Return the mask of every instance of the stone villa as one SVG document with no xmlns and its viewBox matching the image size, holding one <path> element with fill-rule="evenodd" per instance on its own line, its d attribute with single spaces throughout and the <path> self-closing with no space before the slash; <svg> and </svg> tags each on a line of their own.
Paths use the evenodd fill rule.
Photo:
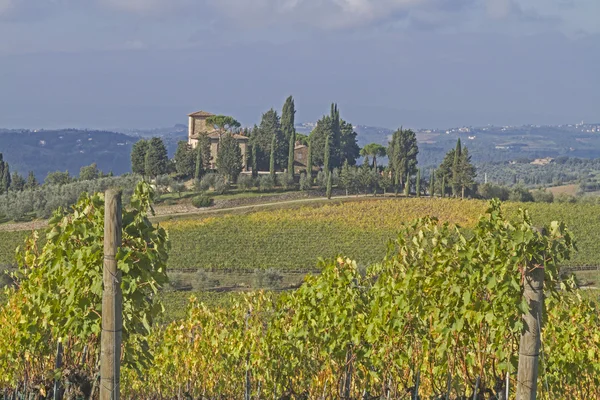
<svg viewBox="0 0 600 400">
<path fill-rule="evenodd" d="M 210 149 L 211 157 L 210 168 L 215 170 L 219 143 L 221 134 L 212 127 L 206 124 L 206 119 L 215 114 L 203 111 L 198 111 L 188 115 L 189 120 L 188 131 L 188 143 L 194 148 L 197 146 L 200 133 L 207 133 L 210 140 Z M 243 171 L 247 171 L 247 156 L 248 152 L 249 138 L 246 136 L 234 134 L 234 138 L 238 141 L 242 155 L 243 163 Z"/>
<path fill-rule="evenodd" d="M 211 157 L 210 168 L 215 170 L 220 137 L 220 133 L 211 126 L 207 126 L 206 119 L 214 114 L 204 111 L 198 111 L 188 115 L 189 120 L 188 131 L 188 142 L 194 149 L 197 146 L 200 133 L 207 133 L 210 140 L 210 149 Z M 297 141 L 294 151 L 294 168 L 296 173 L 305 170 L 308 157 L 308 147 L 298 142 Z M 243 159 L 243 171 L 248 171 L 251 169 L 248 165 L 249 143 L 249 137 L 234 133 L 234 137 L 237 141 L 240 147 Z"/>
</svg>

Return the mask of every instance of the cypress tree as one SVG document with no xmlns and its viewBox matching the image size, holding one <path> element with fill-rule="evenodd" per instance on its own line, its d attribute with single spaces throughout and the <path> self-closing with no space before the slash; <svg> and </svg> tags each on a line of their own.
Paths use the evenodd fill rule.
<svg viewBox="0 0 600 400">
<path fill-rule="evenodd" d="M 275 162 L 276 146 L 277 144 L 276 139 L 276 135 L 273 135 L 272 138 L 271 145 L 270 162 L 270 166 L 269 168 L 270 174 L 273 180 L 275 179 Z"/>
<path fill-rule="evenodd" d="M 257 145 L 253 145 L 252 144 L 251 149 L 252 177 L 257 179 L 258 175 L 257 158 L 258 147 Z"/>
<path fill-rule="evenodd" d="M 295 132 L 290 135 L 289 149 L 288 160 L 288 172 L 293 179 L 294 173 L 294 168 L 295 146 Z"/>
<path fill-rule="evenodd" d="M 329 173 L 330 161 L 330 141 L 329 134 L 326 138 L 324 153 L 324 168 L 323 166 L 324 171 L 328 174 Z"/>
<path fill-rule="evenodd" d="M 420 188 L 421 170 L 419 169 L 417 169 L 416 182 L 416 197 L 420 197 Z"/>
<path fill-rule="evenodd" d="M 329 173 L 327 178 L 327 182 L 326 193 L 327 199 L 331 199 L 332 185 L 332 175 L 333 174 Z"/>
<path fill-rule="evenodd" d="M 348 160 L 345 160 L 340 174 L 340 182 L 341 186 L 345 189 L 346 193 L 346 197 L 349 193 L 349 187 L 351 186 L 352 180 L 351 172 Z"/>
<path fill-rule="evenodd" d="M 33 171 L 29 171 L 29 172 L 25 186 L 26 189 L 33 189 L 37 187 L 39 185 L 37 179 L 36 179 Z"/>
<path fill-rule="evenodd" d="M 230 182 L 235 181 L 242 170 L 243 166 L 242 154 L 238 143 L 231 133 L 226 133 L 222 139 L 219 148 L 217 158 L 217 167 L 220 174 L 226 175 Z"/>
<path fill-rule="evenodd" d="M 406 179 L 404 191 L 404 194 L 407 198 L 410 194 L 410 174 L 407 174 Z"/>
<path fill-rule="evenodd" d="M 447 176 L 443 175 L 441 188 L 441 197 L 444 198 L 446 193 L 446 177 Z"/>
<path fill-rule="evenodd" d="M 288 138 L 289 145 L 288 154 L 288 172 L 293 178 L 294 172 L 294 154 L 296 138 L 296 134 L 294 125 L 295 121 L 295 106 L 294 101 L 292 96 L 289 96 L 286 101 L 283 107 L 281 119 L 281 128 L 285 137 Z"/>
<path fill-rule="evenodd" d="M 430 197 L 434 197 L 435 191 L 435 170 L 432 170 L 430 180 L 430 186 L 429 191 Z"/>
<path fill-rule="evenodd" d="M 460 178 L 461 171 L 460 173 L 461 155 L 461 142 L 460 138 L 458 138 L 454 155 L 454 159 L 452 169 L 452 192 L 454 197 L 456 197 L 458 193 L 458 189 L 460 188 L 461 176 Z"/>
<path fill-rule="evenodd" d="M 202 164 L 203 164 L 201 147 L 199 143 L 198 142 L 196 149 L 196 157 L 195 168 L 195 172 L 194 176 L 195 180 L 199 180 L 201 178 L 202 172 Z"/>
<path fill-rule="evenodd" d="M 11 178 L 10 174 L 9 165 L 7 162 L 3 162 L 3 164 L 1 182 L 3 192 L 8 192 L 9 189 L 11 184 Z"/>
<path fill-rule="evenodd" d="M 309 135 L 308 141 L 307 170 L 307 179 L 308 177 L 310 183 L 312 184 L 312 167 L 313 163 L 312 152 L 312 141 L 310 136 Z"/>
<path fill-rule="evenodd" d="M 26 182 L 24 178 L 19 174 L 15 171 L 12 175 L 11 185 L 11 189 L 15 191 L 22 191 L 25 187 Z"/>
</svg>

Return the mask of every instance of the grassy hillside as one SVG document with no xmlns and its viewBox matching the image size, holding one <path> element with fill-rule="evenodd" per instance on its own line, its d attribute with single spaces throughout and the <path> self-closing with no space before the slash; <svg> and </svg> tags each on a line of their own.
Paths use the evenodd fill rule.
<svg viewBox="0 0 600 400">
<path fill-rule="evenodd" d="M 244 215 L 234 215 L 167 222 L 163 223 L 170 233 L 172 244 L 169 265 L 171 269 L 218 269 L 251 270 L 258 268 L 273 268 L 283 270 L 306 270 L 315 268 L 319 257 L 328 258 L 341 254 L 355 259 L 361 264 L 366 265 L 378 261 L 385 255 L 389 239 L 394 238 L 400 224 L 427 215 L 437 216 L 440 220 L 459 224 L 467 229 L 475 224 L 479 216 L 485 213 L 487 202 L 474 200 L 464 201 L 445 199 L 374 199 L 343 203 L 334 203 L 318 207 L 307 207 L 256 212 Z M 600 206 L 580 204 L 529 204 L 505 203 L 504 208 L 508 215 L 516 217 L 519 207 L 525 206 L 529 211 L 536 225 L 546 224 L 554 220 L 564 221 L 574 234 L 580 249 L 567 264 L 573 266 L 600 264 L 599 246 L 595 235 L 600 229 Z"/>
<path fill-rule="evenodd" d="M 172 244 L 169 263 L 170 270 L 191 269 L 231 270 L 249 271 L 272 268 L 283 271 L 304 271 L 316 269 L 319 257 L 330 258 L 341 254 L 355 259 L 364 265 L 379 261 L 386 253 L 388 241 L 394 238 L 400 224 L 428 215 L 435 216 L 441 220 L 456 223 L 467 229 L 475 224 L 479 216 L 484 214 L 488 204 L 486 201 L 416 198 L 380 198 L 349 201 L 318 202 L 307 206 L 273 209 L 251 212 L 208 216 L 160 222 L 169 232 Z M 564 221 L 575 236 L 579 250 L 566 265 L 573 266 L 600 265 L 600 244 L 597 239 L 597 234 L 600 230 L 600 206 L 585 204 L 505 203 L 503 207 L 507 215 L 515 217 L 520 207 L 527 207 L 535 224 L 546 224 L 553 220 Z M 14 264 L 14 250 L 29 232 L 0 232 L 0 265 Z"/>
</svg>

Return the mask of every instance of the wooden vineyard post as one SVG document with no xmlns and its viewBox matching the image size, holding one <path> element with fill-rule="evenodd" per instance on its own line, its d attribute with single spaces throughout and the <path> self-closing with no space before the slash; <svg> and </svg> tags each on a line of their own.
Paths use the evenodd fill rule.
<svg viewBox="0 0 600 400">
<path fill-rule="evenodd" d="M 520 342 L 517 378 L 517 400 L 535 400 L 537 393 L 538 362 L 541 343 L 540 334 L 541 328 L 540 323 L 542 319 L 542 313 L 544 302 L 543 286 L 544 282 L 544 269 L 540 266 L 535 266 L 531 268 L 528 266 L 525 271 L 523 296 L 529 306 L 529 312 L 525 313 L 523 317 L 524 327 L 522 331 Z"/>
<path fill-rule="evenodd" d="M 121 244 L 122 219 L 121 206 L 121 193 L 114 190 L 106 190 L 105 195 L 104 248 L 103 281 L 102 315 L 101 358 L 100 400 L 119 400 L 120 393 L 120 365 L 122 330 L 122 308 L 121 275 L 117 268 L 116 253 Z"/>
</svg>

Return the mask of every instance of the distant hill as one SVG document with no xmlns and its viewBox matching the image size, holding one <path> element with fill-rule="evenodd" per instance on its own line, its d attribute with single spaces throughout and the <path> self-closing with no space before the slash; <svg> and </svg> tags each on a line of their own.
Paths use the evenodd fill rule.
<svg viewBox="0 0 600 400">
<path fill-rule="evenodd" d="M 68 129 L 62 130 L 41 130 L 37 131 L 21 130 L 0 130 L 0 151 L 10 166 L 12 171 L 17 171 L 25 176 L 32 169 L 39 181 L 43 180 L 49 172 L 67 170 L 73 175 L 78 175 L 81 167 L 95 162 L 102 171 L 107 172 L 111 171 L 118 175 L 131 171 L 130 154 L 132 145 L 141 138 L 117 132 Z M 169 135 L 164 138 L 171 157 L 175 150 L 178 140 L 184 140 L 186 136 Z"/>
<path fill-rule="evenodd" d="M 69 129 L 32 131 L 0 129 L 0 151 L 11 166 L 11 171 L 16 170 L 24 175 L 32 169 L 41 182 L 49 172 L 67 170 L 73 175 L 78 175 L 80 167 L 95 162 L 102 171 L 122 174 L 130 171 L 130 154 L 132 145 L 141 138 L 156 136 L 162 137 L 172 158 L 178 141 L 187 139 L 187 126 L 178 124 L 172 127 L 141 130 L 125 130 L 118 132 Z M 452 128 L 448 129 L 416 130 L 419 147 L 419 165 L 426 169 L 439 164 L 447 151 L 455 146 L 458 137 L 467 145 L 475 163 L 480 164 L 561 156 L 587 158 L 600 158 L 600 124 L 576 124 L 578 125 L 499 127 L 493 126 Z M 359 146 L 374 142 L 386 145 L 394 130 L 386 128 L 358 125 L 354 127 L 358 135 Z M 303 123 L 296 126 L 297 131 L 307 134 L 314 128 L 314 123 Z M 379 161 L 386 164 L 385 157 Z"/>
</svg>

